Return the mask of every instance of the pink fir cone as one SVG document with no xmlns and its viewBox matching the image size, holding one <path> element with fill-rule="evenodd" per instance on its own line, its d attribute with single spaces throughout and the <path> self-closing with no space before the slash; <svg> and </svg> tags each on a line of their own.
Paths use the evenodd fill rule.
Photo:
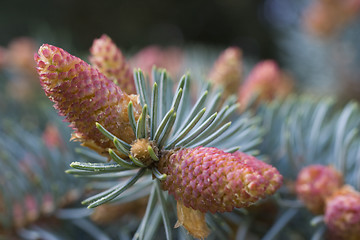
<svg viewBox="0 0 360 240">
<path fill-rule="evenodd" d="M 155 45 L 151 45 L 142 49 L 131 58 L 131 65 L 135 68 L 139 68 L 143 70 L 147 75 L 151 76 L 151 72 L 153 67 L 155 66 L 159 68 L 163 68 L 167 70 L 167 72 L 170 76 L 174 78 L 179 76 L 183 64 L 184 54 L 180 48 L 174 47 L 161 48 L 161 47 Z"/>
<path fill-rule="evenodd" d="M 162 188 L 175 197 L 177 201 L 177 212 L 178 220 L 175 227 L 183 226 L 190 234 L 196 238 L 203 239 L 207 237 L 210 232 L 205 219 L 205 213 L 209 211 L 210 213 L 231 211 L 236 207 L 246 207 L 267 196 L 275 193 L 282 183 L 282 177 L 276 169 L 269 165 L 251 156 L 238 152 L 232 154 L 213 147 L 198 147 L 191 149 L 182 149 L 175 151 L 171 151 L 163 156 L 160 160 L 158 167 L 160 172 L 167 174 L 167 178 L 162 183 Z"/>
<path fill-rule="evenodd" d="M 34 39 L 26 37 L 20 37 L 12 40 L 9 45 L 7 49 L 7 60 L 6 64 L 11 68 L 15 69 L 18 72 L 27 73 L 28 78 L 27 81 L 34 79 L 36 79 L 32 77 L 36 76 L 35 65 L 33 59 L 34 52 L 36 51 L 37 45 L 36 41 Z"/>
<path fill-rule="evenodd" d="M 127 110 L 128 104 L 131 100 L 134 104 L 135 119 L 137 119 L 141 112 L 141 108 L 135 95 L 130 96 L 123 92 L 116 84 L 90 65 L 60 48 L 46 44 L 43 44 L 35 56 L 37 68 L 41 83 L 47 96 L 55 103 L 54 107 L 59 110 L 59 114 L 65 116 L 70 125 L 75 131 L 72 138 L 82 142 L 84 146 L 91 148 L 101 153 L 107 152 L 106 148 L 114 148 L 112 141 L 106 138 L 96 127 L 95 123 L 98 122 L 117 137 L 130 144 L 135 138 L 134 134 L 129 122 Z"/>
<path fill-rule="evenodd" d="M 360 8 L 360 0 L 344 0 L 340 1 L 336 0 L 315 0 L 309 7 L 305 12 L 303 19 L 303 24 L 306 30 L 314 35 L 322 37 L 326 37 L 331 35 L 337 32 L 343 28 L 353 20 L 359 14 Z"/>
<path fill-rule="evenodd" d="M 282 177 L 275 168 L 251 156 L 238 152 L 232 154 L 213 147 L 198 147 L 191 149 L 181 149 L 177 151 L 171 152 L 161 158 L 159 165 L 159 171 L 168 175 L 162 183 L 162 188 L 174 196 L 177 201 L 182 203 L 185 207 L 194 209 L 204 213 L 209 212 L 213 213 L 231 211 L 235 208 L 246 207 L 267 196 L 275 193 L 282 183 Z"/>
<path fill-rule="evenodd" d="M 325 207 L 325 202 L 326 198 L 333 194 L 333 192 L 340 188 L 343 184 L 342 174 L 335 169 L 331 166 L 317 165 L 312 165 L 306 167 L 302 169 L 298 175 L 296 183 L 296 192 L 298 197 L 305 205 L 309 210 L 315 214 L 323 214 Z"/>
<path fill-rule="evenodd" d="M 326 200 L 325 220 L 328 230 L 328 235 L 330 239 L 343 240 L 360 240 L 360 193 L 356 191 L 350 186 L 344 186 L 337 191 L 330 197 Z"/>
<path fill-rule="evenodd" d="M 237 47 L 230 47 L 223 51 L 214 64 L 211 70 L 208 79 L 216 86 L 222 86 L 224 89 L 224 96 L 227 97 L 233 94 L 236 94 L 239 87 L 242 81 L 242 51 Z"/>
<path fill-rule="evenodd" d="M 115 44 L 107 35 L 103 34 L 100 39 L 95 39 L 91 48 L 90 49 L 91 54 L 90 59 L 91 64 L 97 68 L 102 73 L 108 78 L 114 81 L 124 91 L 128 94 L 136 94 L 136 90 L 133 75 L 129 65 L 126 60 L 121 51 Z"/>
<path fill-rule="evenodd" d="M 290 93 L 293 87 L 293 82 L 290 76 L 284 72 L 280 70 L 278 66 L 275 61 L 270 60 L 266 60 L 257 64 L 252 70 L 242 86 L 238 89 L 238 100 L 241 105 L 242 110 L 250 103 L 252 96 L 257 96 L 257 102 L 264 101 L 270 101 L 277 97 L 284 97 Z"/>
</svg>

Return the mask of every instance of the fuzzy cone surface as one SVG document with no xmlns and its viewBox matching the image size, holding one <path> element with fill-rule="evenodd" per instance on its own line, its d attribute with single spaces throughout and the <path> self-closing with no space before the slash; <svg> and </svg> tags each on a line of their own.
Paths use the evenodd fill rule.
<svg viewBox="0 0 360 240">
<path fill-rule="evenodd" d="M 316 214 L 323 214 L 325 205 L 325 199 L 331 195 L 335 191 L 343 185 L 343 181 L 342 176 L 337 170 L 330 166 L 318 165 L 311 165 L 302 169 L 298 175 L 296 183 L 296 191 L 299 198 L 306 206 L 310 211 Z"/>
<path fill-rule="evenodd" d="M 127 105 L 132 99 L 134 106 L 135 118 L 138 118 L 141 109 L 134 94 L 130 96 L 123 92 L 116 84 L 90 65 L 60 48 L 45 44 L 40 47 L 39 52 L 35 56 L 35 60 L 37 64 L 37 70 L 40 77 L 40 82 L 44 89 L 47 96 L 55 103 L 54 106 L 71 124 L 75 131 L 73 138 L 80 140 L 84 145 L 94 149 L 99 150 L 113 147 L 113 143 L 102 134 L 96 127 L 95 123 L 98 122 L 119 138 L 129 143 L 135 139 L 133 132 L 128 120 Z"/>
<path fill-rule="evenodd" d="M 126 93 L 131 94 L 135 94 L 136 90 L 132 72 L 129 65 L 126 60 L 121 51 L 115 44 L 111 39 L 111 38 L 104 34 L 99 39 L 95 39 L 92 46 L 90 50 L 91 54 L 90 58 L 90 62 L 96 67 L 107 77 L 112 80 L 120 86 Z"/>
<path fill-rule="evenodd" d="M 209 79 L 216 85 L 224 86 L 224 95 L 229 96 L 236 93 L 242 81 L 242 52 L 239 48 L 235 47 L 229 47 L 223 52 L 216 61 L 209 75 Z"/>
<path fill-rule="evenodd" d="M 324 220 L 328 228 L 331 239 L 346 240 L 356 240 L 360 239 L 360 193 L 356 191 L 350 186 L 344 186 L 333 194 L 329 199 L 328 197 L 326 204 L 326 208 Z"/>
<path fill-rule="evenodd" d="M 258 94 L 258 101 L 270 101 L 277 97 L 281 98 L 286 96 L 292 91 L 293 85 L 293 81 L 289 75 L 282 71 L 274 61 L 270 60 L 266 60 L 259 63 L 252 69 L 244 83 L 238 90 L 238 101 L 245 106 L 248 104 L 251 98 L 254 94 Z"/>
<path fill-rule="evenodd" d="M 191 149 L 181 149 L 177 151 L 171 152 L 161 158 L 158 167 L 159 171 L 169 176 L 162 183 L 162 188 L 174 196 L 177 201 L 183 202 L 184 206 L 203 212 L 222 212 L 231 211 L 236 207 L 246 207 L 267 196 L 275 193 L 282 183 L 282 177 L 275 168 L 251 156 L 238 152 L 232 154 L 213 147 L 198 147 Z"/>
</svg>

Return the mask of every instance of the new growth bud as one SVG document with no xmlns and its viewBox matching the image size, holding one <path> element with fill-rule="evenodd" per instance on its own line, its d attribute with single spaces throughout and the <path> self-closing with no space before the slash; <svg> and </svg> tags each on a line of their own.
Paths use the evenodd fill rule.
<svg viewBox="0 0 360 240">
<path fill-rule="evenodd" d="M 310 211 L 316 214 L 322 214 L 324 211 L 325 203 L 325 199 L 331 195 L 335 191 L 341 187 L 343 183 L 342 176 L 337 170 L 330 166 L 316 165 L 312 165 L 302 169 L 298 175 L 296 183 L 296 190 L 298 197 L 306 206 Z"/>
<path fill-rule="evenodd" d="M 136 92 L 133 75 L 129 65 L 126 60 L 121 51 L 115 44 L 111 39 L 111 38 L 104 34 L 99 39 L 95 39 L 91 48 L 90 51 L 91 52 L 90 61 L 92 65 L 99 69 L 106 77 L 114 81 L 118 85 L 120 86 L 122 90 L 129 94 L 135 94 Z"/>
<path fill-rule="evenodd" d="M 162 182 L 162 187 L 175 197 L 175 200 L 183 202 L 184 206 L 205 213 L 209 211 L 213 213 L 230 211 L 234 208 L 246 207 L 265 197 L 274 193 L 282 185 L 282 177 L 275 168 L 251 156 L 238 152 L 231 154 L 213 147 L 198 147 L 191 149 L 181 149 L 177 151 L 168 153 L 161 158 L 158 167 L 159 171 L 168 175 L 165 181 Z"/>
<path fill-rule="evenodd" d="M 131 155 L 140 160 L 144 165 L 149 166 L 152 162 L 153 164 L 153 160 L 152 158 L 149 151 L 149 147 L 151 147 L 156 155 L 158 155 L 158 149 L 156 145 L 152 142 L 147 139 L 137 139 L 131 146 Z"/>
<path fill-rule="evenodd" d="M 100 152 L 105 152 L 107 148 L 113 148 L 113 144 L 111 140 L 107 139 L 96 127 L 95 123 L 98 122 L 116 136 L 126 142 L 131 143 L 135 138 L 133 131 L 129 123 L 127 110 L 127 106 L 130 101 L 137 103 L 137 97 L 134 95 L 130 96 L 125 93 L 115 84 L 96 69 L 80 59 L 72 55 L 60 48 L 46 44 L 43 44 L 35 56 L 37 68 L 41 83 L 47 96 L 55 103 L 54 106 L 66 119 L 74 129 L 73 139 L 81 141 L 84 145 L 94 149 Z M 134 104 L 135 117 L 138 118 L 141 111 L 139 104 Z"/>
<path fill-rule="evenodd" d="M 223 52 L 216 61 L 209 75 L 209 80 L 216 86 L 222 86 L 224 89 L 224 95 L 227 97 L 231 95 L 236 93 L 242 81 L 242 52 L 239 48 L 235 47 L 229 47 Z"/>
<path fill-rule="evenodd" d="M 342 240 L 356 240 L 360 239 L 360 193 L 356 191 L 350 186 L 344 186 L 327 199 L 326 203 L 325 218 L 325 222 L 328 228 L 329 232 L 333 239 Z"/>
<path fill-rule="evenodd" d="M 246 107 L 249 103 L 253 96 L 257 96 L 257 101 L 270 101 L 277 97 L 284 97 L 290 93 L 292 89 L 293 85 L 292 78 L 284 72 L 279 69 L 278 65 L 274 61 L 270 60 L 266 60 L 257 64 L 252 70 L 243 85 L 239 89 L 238 95 L 239 101 L 242 105 L 242 107 Z"/>
</svg>

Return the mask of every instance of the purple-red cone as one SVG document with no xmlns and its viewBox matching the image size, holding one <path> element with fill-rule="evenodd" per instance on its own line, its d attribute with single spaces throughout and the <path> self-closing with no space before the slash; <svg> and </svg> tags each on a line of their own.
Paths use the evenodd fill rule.
<svg viewBox="0 0 360 240">
<path fill-rule="evenodd" d="M 242 107 L 246 107 L 249 103 L 254 95 L 257 95 L 257 101 L 270 101 L 277 97 L 284 97 L 288 95 L 292 90 L 293 86 L 293 81 L 289 75 L 280 69 L 276 62 L 270 60 L 266 60 L 257 64 L 251 71 L 245 81 L 243 85 L 239 88 L 238 93 L 238 100 Z"/>
<path fill-rule="evenodd" d="M 66 116 L 66 120 L 70 122 L 75 131 L 73 138 L 80 140 L 83 144 L 100 152 L 113 147 L 112 141 L 106 138 L 96 127 L 95 123 L 98 122 L 117 137 L 129 143 L 133 141 L 135 137 L 132 129 L 129 123 L 127 109 L 128 103 L 132 100 L 134 104 L 136 119 L 141 111 L 135 95 L 130 96 L 125 93 L 114 83 L 97 70 L 85 62 L 60 48 L 46 44 L 43 44 L 35 56 L 37 68 L 41 83 L 47 96 L 55 103 L 54 107 L 59 110 L 60 115 Z"/>
<path fill-rule="evenodd" d="M 360 239 L 360 193 L 356 191 L 350 186 L 344 186 L 327 199 L 326 203 L 325 218 L 324 220 L 327 226 L 329 233 L 330 239 L 345 240 L 356 240 Z"/>
<path fill-rule="evenodd" d="M 223 51 L 213 66 L 209 75 L 209 80 L 216 86 L 222 86 L 224 89 L 224 95 L 229 96 L 233 94 L 236 94 L 239 87 L 242 81 L 242 51 L 237 47 L 230 47 Z"/>
<path fill-rule="evenodd" d="M 191 149 L 181 149 L 177 151 L 169 153 L 161 158 L 158 167 L 159 171 L 168 175 L 166 179 L 162 183 L 162 188 L 174 196 L 177 201 L 181 201 L 185 207 L 191 208 L 204 212 L 223 212 L 230 211 L 236 207 L 246 207 L 263 198 L 274 193 L 282 185 L 282 177 L 275 168 L 251 156 L 238 152 L 231 154 L 213 147 L 198 147 Z"/>
<path fill-rule="evenodd" d="M 325 203 L 325 199 L 342 186 L 343 182 L 342 176 L 337 170 L 330 166 L 318 165 L 311 165 L 302 169 L 298 175 L 296 183 L 296 192 L 298 197 L 306 206 L 310 211 L 316 214 L 322 214 L 324 211 Z"/>
<path fill-rule="evenodd" d="M 162 68 L 166 69 L 168 74 L 173 78 L 176 78 L 181 72 L 183 65 L 184 57 L 184 53 L 181 48 L 176 47 L 172 47 L 162 48 L 153 44 L 142 49 L 138 52 L 130 59 L 131 65 L 134 68 L 140 68 L 147 75 L 151 76 L 152 69 L 155 65 L 158 68 Z"/>
<path fill-rule="evenodd" d="M 118 85 L 128 94 L 135 94 L 136 90 L 133 75 L 129 65 L 126 60 L 119 48 L 115 44 L 111 39 L 111 38 L 104 34 L 99 39 L 95 39 L 91 48 L 90 49 L 91 54 L 90 59 L 90 63 L 97 68 L 108 78 L 114 81 Z"/>
</svg>

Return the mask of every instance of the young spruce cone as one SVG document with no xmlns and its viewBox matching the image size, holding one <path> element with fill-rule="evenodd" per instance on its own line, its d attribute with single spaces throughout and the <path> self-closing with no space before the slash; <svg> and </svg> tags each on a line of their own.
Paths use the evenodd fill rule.
<svg viewBox="0 0 360 240">
<path fill-rule="evenodd" d="M 333 194 L 333 195 L 326 200 L 325 221 L 328 228 L 329 234 L 332 238 L 330 239 L 345 240 L 356 240 L 360 239 L 360 193 L 356 191 L 350 186 L 344 186 Z"/>
<path fill-rule="evenodd" d="M 133 100 L 134 106 L 135 118 L 137 119 L 141 111 L 140 106 L 135 95 L 130 96 L 125 93 L 114 83 L 97 70 L 85 62 L 60 48 L 46 44 L 43 44 L 40 48 L 35 58 L 41 83 L 47 96 L 55 103 L 54 107 L 59 110 L 60 115 L 66 116 L 66 120 L 70 122 L 75 131 L 72 138 L 82 141 L 83 145 L 92 148 L 100 153 L 104 152 L 108 148 L 113 148 L 113 143 L 102 134 L 96 127 L 95 123 L 98 122 L 116 136 L 126 142 L 131 143 L 135 138 L 133 131 L 129 123 L 127 108 L 129 102 Z"/>
<path fill-rule="evenodd" d="M 224 95 L 229 96 L 233 94 L 236 94 L 239 87 L 242 81 L 242 52 L 239 48 L 235 47 L 229 47 L 221 54 L 215 63 L 209 75 L 209 80 L 215 84 L 213 85 L 219 86 L 219 85 L 224 87 Z"/>
<path fill-rule="evenodd" d="M 129 94 L 135 94 L 136 92 L 133 75 L 129 65 L 120 50 L 111 39 L 111 38 L 104 34 L 99 39 L 95 39 L 92 46 L 90 50 L 91 53 L 90 62 L 97 68 L 107 77 L 112 80 L 118 85 L 122 88 L 122 90 Z"/>
<path fill-rule="evenodd" d="M 324 213 L 325 199 L 331 195 L 335 191 L 341 187 L 343 183 L 342 175 L 336 170 L 332 166 L 315 165 L 311 165 L 302 169 L 298 175 L 296 183 L 296 190 L 298 197 L 306 206 L 310 211 L 316 214 L 320 214 Z"/>
<path fill-rule="evenodd" d="M 171 152 L 161 158 L 158 168 L 160 172 L 167 174 L 167 178 L 162 183 L 162 188 L 174 196 L 177 201 L 181 201 L 185 207 L 191 208 L 205 213 L 209 211 L 210 213 L 231 211 L 235 207 L 247 207 L 260 199 L 272 194 L 282 185 L 282 177 L 275 168 L 251 156 L 238 152 L 231 154 L 213 147 L 197 147 L 192 149 L 181 149 L 177 151 Z"/>
<path fill-rule="evenodd" d="M 309 6 L 306 10 L 302 20 L 305 28 L 308 32 L 316 36 L 325 38 L 337 33 L 353 20 L 354 20 L 359 13 L 360 9 L 360 0 L 344 0 L 340 1 L 336 0 L 314 0 Z"/>
<path fill-rule="evenodd" d="M 275 62 L 271 60 L 266 60 L 257 64 L 252 70 L 242 86 L 239 88 L 238 95 L 238 100 L 244 107 L 248 105 L 254 95 L 257 95 L 257 101 L 270 101 L 277 97 L 284 97 L 288 95 L 291 91 L 293 87 L 293 83 L 291 77 L 287 74 L 281 70 Z"/>
</svg>

